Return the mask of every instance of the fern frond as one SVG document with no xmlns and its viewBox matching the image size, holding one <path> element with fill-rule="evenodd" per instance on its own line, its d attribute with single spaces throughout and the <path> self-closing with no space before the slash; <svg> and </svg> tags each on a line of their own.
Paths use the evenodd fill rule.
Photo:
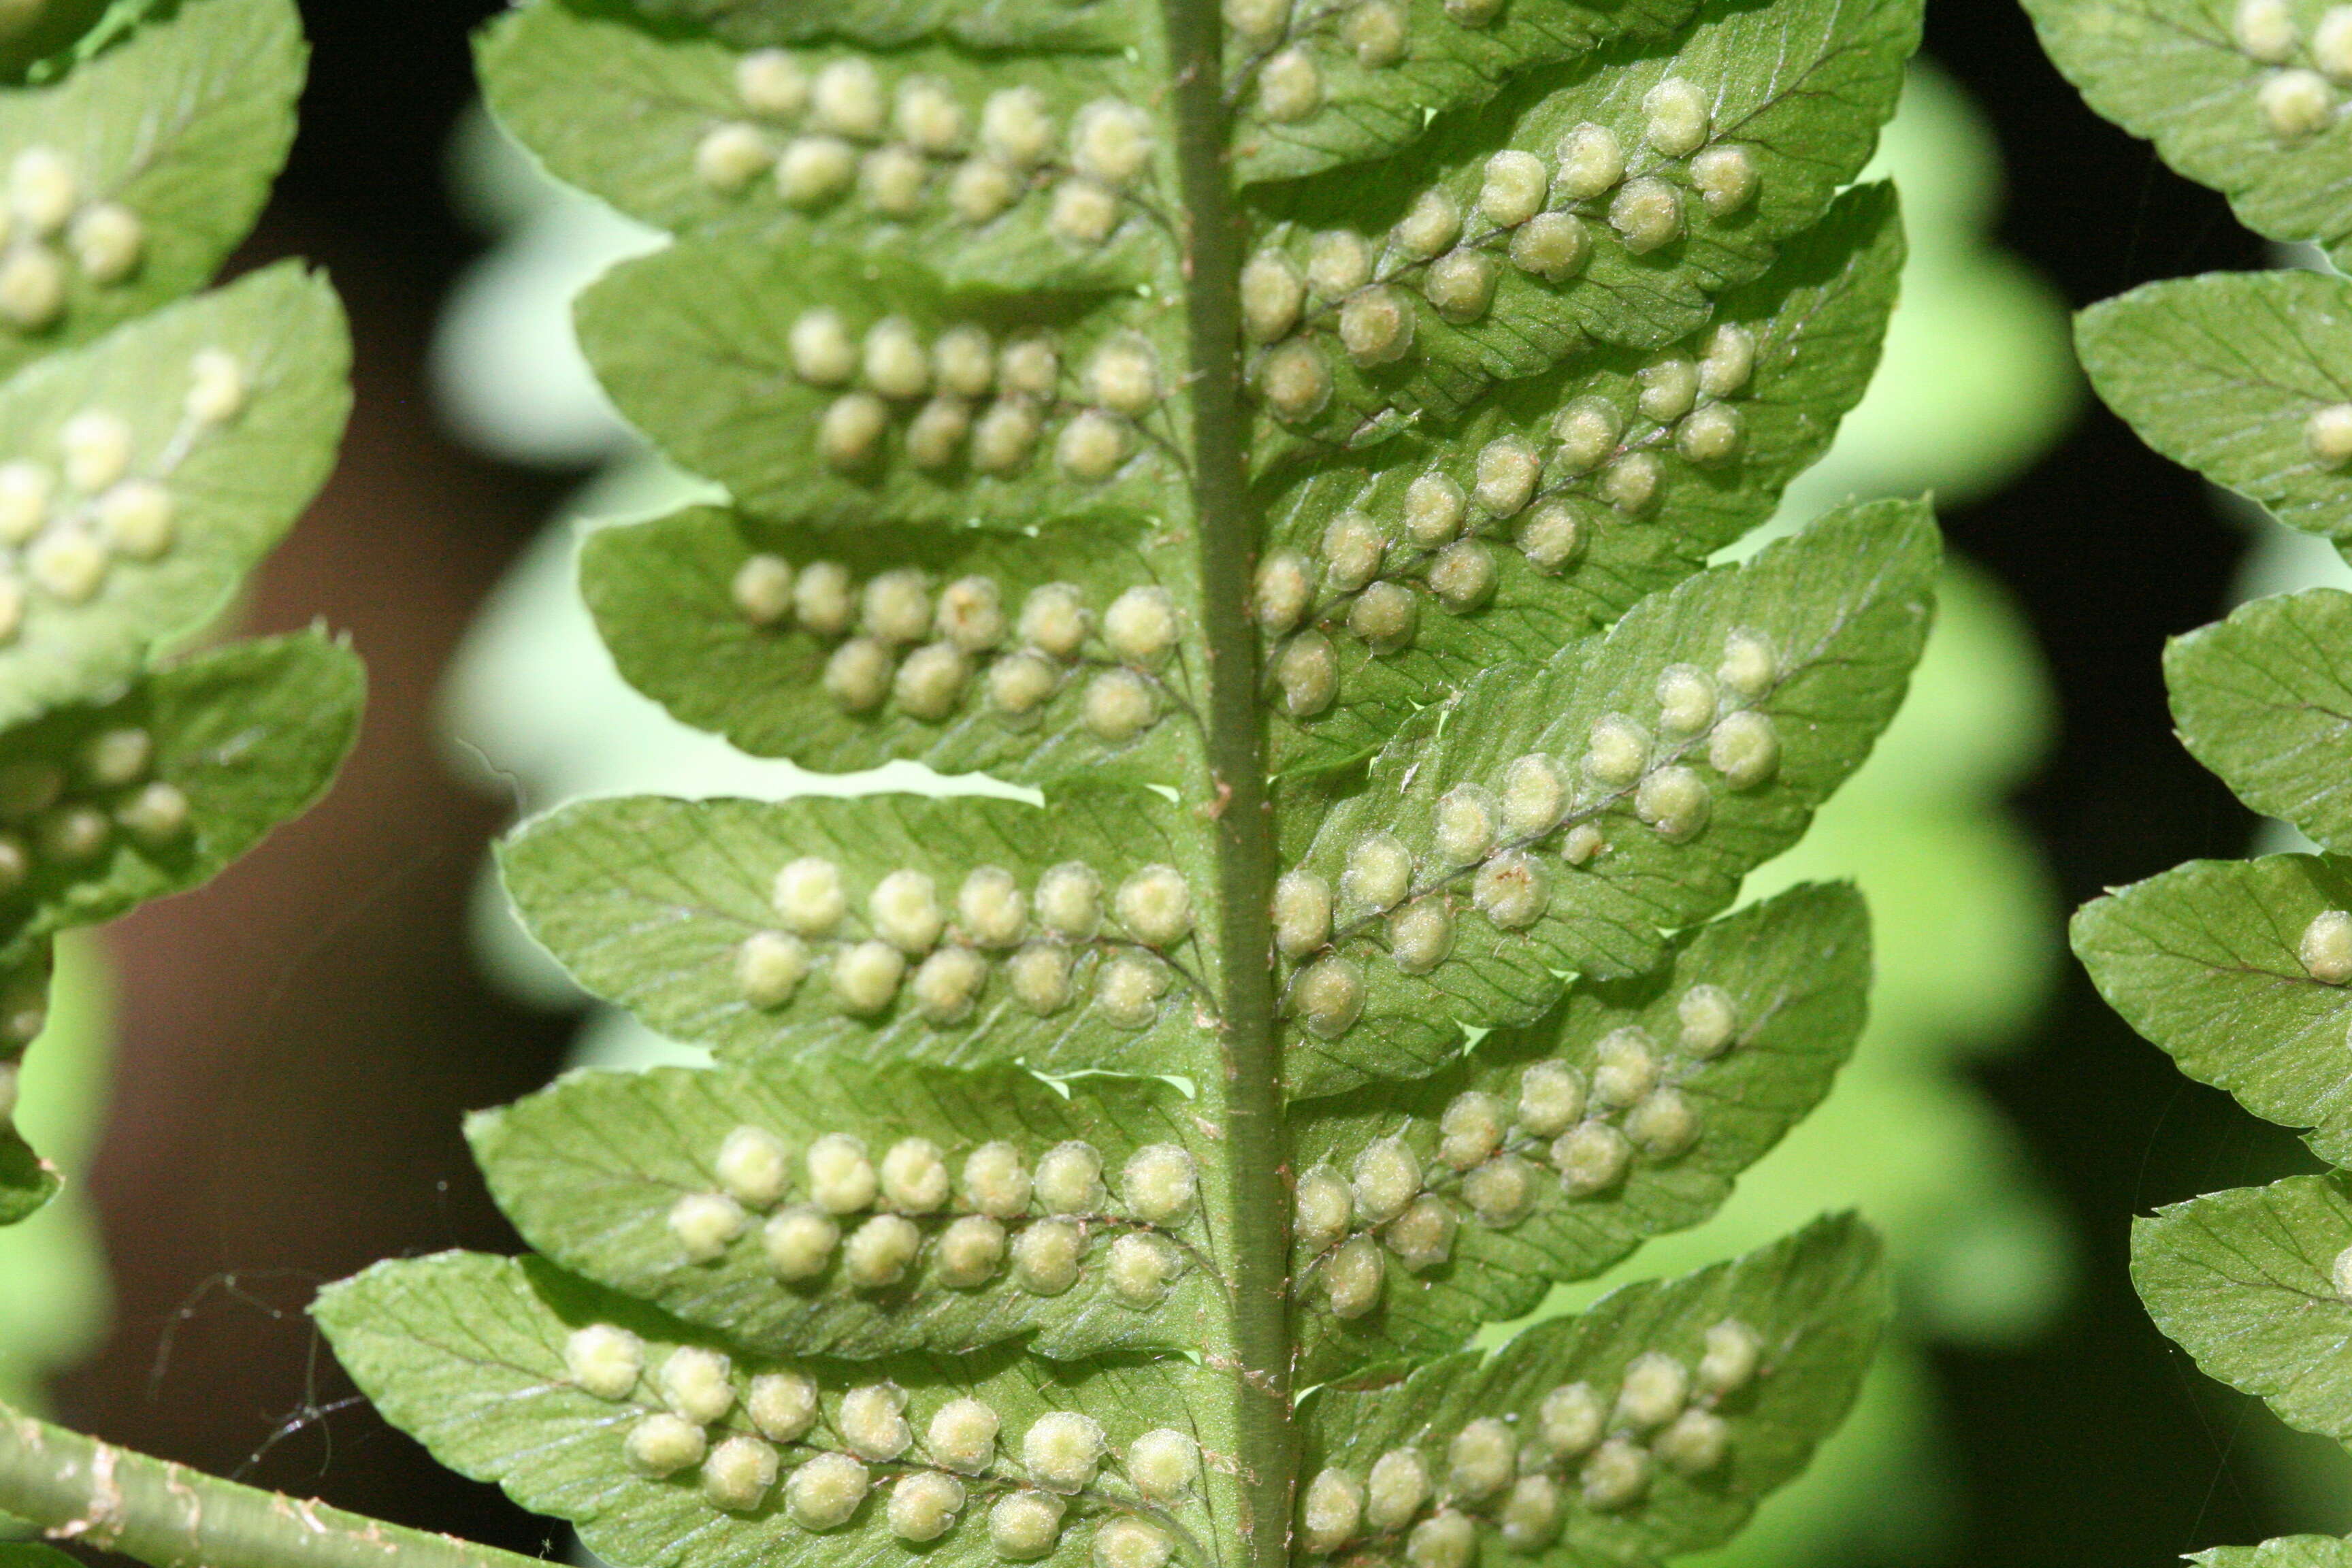
<svg viewBox="0 0 2352 1568">
<path fill-rule="evenodd" d="M 2352 1008 L 2343 988 L 2348 973 L 2337 956 L 2346 909 L 2352 908 L 2352 867 L 2334 858 L 2290 855 L 2241 862 L 2192 862 L 2086 906 L 2074 919 L 2074 949 L 2109 1004 L 2194 1078 L 2224 1089 L 2257 1115 L 2294 1127 L 2308 1127 L 2314 1150 L 2334 1162 L 2352 1158 L 2352 1102 L 2339 1066 Z"/>
<path fill-rule="evenodd" d="M 2348 1013 L 2338 994 L 2352 978 L 2352 877 L 2339 857 L 2288 855 L 2242 862 L 2197 861 L 2111 893 L 2076 913 L 2074 947 L 2108 1003 L 2193 1078 L 2225 1089 L 2255 1114 L 2294 1128 L 2331 1164 L 2352 1162 L 2352 1124 L 2341 1079 Z M 2339 89 L 2352 62 L 2352 17 L 2299 0 L 2026 0 L 2053 58 L 2099 111 L 2145 137 L 2176 171 L 2225 193 L 2242 222 L 2273 238 L 2315 242 L 2341 260 L 2352 217 L 2342 189 L 2347 144 Z M 2088 309 L 2078 320 L 2077 346 L 2098 393 L 2157 450 L 2254 500 L 2286 525 L 2342 543 L 2347 534 L 2344 466 L 2352 460 L 2352 395 L 2343 376 L 2351 284 L 2339 273 L 2279 272 L 2161 281 Z M 2352 1218 L 2340 1172 L 2199 1198 L 2135 1223 L 2132 1277 L 2155 1321 L 2210 1374 L 2266 1400 L 2290 1424 L 2352 1439 L 2352 1374 L 2341 1349 L 2352 1293 Z M 2344 690 L 2352 670 L 2346 595 L 2315 591 L 2259 601 L 2169 646 L 2164 666 L 2180 739 L 2252 809 L 2285 818 L 2326 846 L 2343 844 Z M 2340 1562 L 2346 1542 L 2302 1536 L 2195 1558 L 2230 1567 Z"/>
<path fill-rule="evenodd" d="M 156 662 L 213 620 L 327 478 L 347 415 L 350 344 L 340 305 L 323 279 L 291 262 L 265 268 L 221 289 L 185 299 L 247 233 L 287 152 L 306 58 L 292 0 L 194 0 L 149 17 L 124 10 L 117 39 L 53 56 L 48 85 L 0 89 L 0 151 L 10 189 L 0 265 L 0 1225 L 24 1218 L 54 1194 L 58 1180 L 13 1131 L 20 1059 L 46 1021 L 52 936 L 201 884 L 322 793 L 356 734 L 362 679 L 350 650 L 316 631 Z"/>
<path fill-rule="evenodd" d="M 1819 222 L 1836 191 L 1860 172 L 1900 89 L 1901 64 L 1916 47 L 1917 14 L 1906 6 L 1842 0 L 1786 0 L 1762 7 L 1705 6 L 1668 48 L 1599 56 L 1562 80 L 1532 72 L 1479 113 L 1442 120 L 1396 160 L 1252 194 L 1263 218 L 1253 237 L 1255 266 L 1287 268 L 1307 284 L 1306 304 L 1280 331 L 1260 331 L 1251 373 L 1265 410 L 1257 428 L 1259 467 L 1320 447 L 1365 446 L 1427 419 L 1460 416 L 1497 383 L 1539 374 L 1593 344 L 1654 348 L 1698 331 L 1721 292 L 1763 274 L 1782 242 Z"/>
<path fill-rule="evenodd" d="M 684 802 L 651 797 L 582 802 L 530 825 L 501 851 L 509 886 L 527 926 L 590 991 L 633 1009 L 656 1030 L 730 1051 L 816 1047 L 878 1058 L 905 1056 L 962 1063 L 1021 1058 L 1051 1069 L 1108 1066 L 1205 1075 L 1216 1069 L 1215 1046 L 1200 1016 L 1216 987 L 1215 953 L 1202 925 L 1213 873 L 1175 806 L 1143 790 L 1073 788 L 1049 811 L 1002 800 L 898 796 L 850 801 Z"/>
<path fill-rule="evenodd" d="M 618 408 L 724 500 L 590 536 L 583 587 L 622 672 L 675 714 L 755 752 L 841 772 L 906 759 L 1036 788 L 1038 797 L 583 801 L 521 826 L 500 865 L 525 926 L 588 990 L 718 1057 L 709 1070 L 572 1077 L 471 1127 L 493 1194 L 541 1258 L 387 1264 L 327 1294 L 319 1316 L 360 1384 L 446 1461 L 563 1519 L 620 1564 L 911 1555 L 1264 1568 L 1397 1552 L 1413 1568 L 1467 1568 L 1483 1535 L 1552 1561 L 1636 1564 L 1723 1540 L 1843 1412 L 1882 1310 L 1872 1242 L 1851 1220 L 1524 1335 L 1489 1363 L 1445 1352 L 1666 1230 L 1696 1224 L 1824 1092 L 1859 1031 L 1868 937 L 1851 889 L 1807 888 L 1725 919 L 1746 873 L 1791 844 L 1892 716 L 1927 627 L 1938 547 L 1924 505 L 1852 505 L 1737 566 L 1709 562 L 1767 520 L 1863 393 L 1904 260 L 1892 191 L 1854 187 L 1919 29 L 1906 0 L 1240 0 L 611 4 L 531 0 L 487 30 L 480 55 L 494 110 L 557 174 L 672 235 L 582 297 L 582 343 Z M 664 1415 L 638 1377 L 682 1345 L 718 1352 L 740 1377 Z M 1519 1451 L 1544 1389 L 1608 1384 L 1582 1444 Z M 787 1366 L 814 1378 L 814 1424 L 771 1430 L 739 1407 Z M 962 1400 L 1008 1441 L 961 1469 L 922 1446 Z M 1085 1421 L 1087 1475 L 1058 1492 L 1052 1447 L 1026 1451 L 1050 1405 Z"/>
<path fill-rule="evenodd" d="M 2345 293 L 2341 278 L 2297 271 L 2246 275 L 2214 274 L 2147 286 L 2084 311 L 2076 333 L 2084 363 L 2099 395 L 2158 451 L 2258 501 L 2286 525 L 2336 540 L 2352 534 L 2352 483 L 2326 446 L 2326 426 L 2352 393 L 2343 368 L 2352 355 L 2352 323 L 2342 315 Z"/>
</svg>

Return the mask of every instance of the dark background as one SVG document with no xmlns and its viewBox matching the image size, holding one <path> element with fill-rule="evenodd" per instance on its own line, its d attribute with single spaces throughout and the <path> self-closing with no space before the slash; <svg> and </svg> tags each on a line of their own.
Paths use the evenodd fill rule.
<svg viewBox="0 0 2352 1568">
<path fill-rule="evenodd" d="M 362 1407 L 300 1419 L 350 1394 L 298 1311 L 311 1286 L 388 1256 L 456 1247 L 512 1247 L 463 1153 L 457 1115 L 535 1088 L 558 1066 L 570 1021 L 519 1013 L 474 979 L 465 940 L 465 894 L 499 808 L 447 783 L 431 739 L 433 685 L 475 606 L 569 480 L 502 469 L 455 449 L 436 428 L 421 372 L 436 302 L 478 243 L 449 213 L 442 181 L 444 142 L 470 89 L 466 33 L 496 7 L 465 0 L 306 4 L 317 53 L 300 141 L 270 216 L 240 265 L 299 253 L 330 267 L 357 318 L 360 408 L 339 479 L 259 583 L 256 630 L 326 621 L 352 632 L 374 682 L 365 740 L 334 797 L 201 897 L 149 909 L 115 932 L 126 992 L 117 1112 L 96 1179 L 120 1295 L 117 1331 L 101 1357 L 58 1387 L 64 1418 L 111 1439 L 363 1510 L 536 1552 L 547 1532 L 488 1489 L 450 1477 Z M 2352 1522 L 2290 1504 L 2241 1458 L 2248 1405 L 2209 1385 L 2149 1326 L 2125 1279 L 2126 1218 L 2161 1203 L 2308 1165 L 2292 1140 L 2186 1080 L 2119 1024 L 2073 973 L 2027 1050 L 1985 1073 L 2076 1229 L 2082 1284 L 2058 1328 L 2030 1353 L 1941 1355 L 1942 1388 L 1963 1465 L 1965 1522 L 1951 1563 L 2154 1565 L 2201 1546 Z M 2042 782 L 2020 801 L 2070 905 L 2192 856 L 2242 854 L 2249 820 L 2171 742 L 2157 664 L 2161 639 L 2216 616 L 2242 543 L 2187 474 L 2155 458 L 2095 405 L 2064 446 L 2008 493 L 1946 518 L 1955 543 L 1997 573 L 2030 613 L 2063 700 L 2063 734 Z M 2093 117 L 2042 58 L 2022 13 L 2000 0 L 1931 0 L 1927 47 L 1994 117 L 2010 174 L 2003 238 L 2079 305 L 2155 278 L 2266 262 L 2216 197 L 2170 176 L 2145 148 Z M 248 1465 L 291 1415 L 293 1436 Z"/>
</svg>

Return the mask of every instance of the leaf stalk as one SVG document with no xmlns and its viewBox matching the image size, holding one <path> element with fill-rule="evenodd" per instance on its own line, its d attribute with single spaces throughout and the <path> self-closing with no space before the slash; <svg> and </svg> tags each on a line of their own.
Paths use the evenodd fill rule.
<svg viewBox="0 0 2352 1568">
<path fill-rule="evenodd" d="M 133 1556 L 158 1568 L 538 1568 L 537 1559 L 393 1524 L 220 1479 L 72 1433 L 0 1405 L 0 1513 L 28 1521 L 57 1540 L 72 1540 Z"/>
<path fill-rule="evenodd" d="M 1241 388 L 1240 216 L 1231 185 L 1230 111 L 1223 92 L 1223 18 L 1217 0 L 1163 0 L 1163 17 L 1175 89 L 1176 153 L 1181 195 L 1194 448 L 1192 468 L 1203 639 L 1208 661 L 1207 753 L 1217 842 L 1221 1025 L 1224 1062 L 1223 1147 L 1232 1210 L 1236 1419 L 1247 1499 L 1247 1559 L 1258 1568 L 1286 1563 L 1294 1470 L 1288 1272 L 1290 1195 L 1281 1091 L 1280 1047 L 1276 1026 L 1271 905 L 1276 863 L 1259 672 L 1259 643 L 1247 608 L 1260 534 L 1247 484 Z"/>
</svg>

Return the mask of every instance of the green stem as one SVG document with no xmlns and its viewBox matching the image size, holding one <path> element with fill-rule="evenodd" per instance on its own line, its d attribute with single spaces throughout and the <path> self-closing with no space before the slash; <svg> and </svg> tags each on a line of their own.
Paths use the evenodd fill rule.
<svg viewBox="0 0 2352 1568">
<path fill-rule="evenodd" d="M 392 1524 L 225 1480 L 110 1446 L 0 1407 L 0 1511 L 41 1526 L 49 1535 L 128 1554 L 160 1568 L 542 1568 L 540 1560 Z"/>
<path fill-rule="evenodd" d="M 1193 434 L 1193 482 L 1203 626 L 1209 669 L 1207 742 L 1219 863 L 1220 1006 L 1225 1058 L 1223 1156 L 1231 1197 L 1239 1439 L 1248 1505 L 1248 1557 L 1259 1568 L 1286 1563 L 1295 1468 L 1291 1413 L 1288 1234 L 1291 1209 L 1275 1012 L 1270 905 L 1276 869 L 1259 687 L 1259 643 L 1247 607 L 1260 540 L 1246 481 L 1241 386 L 1240 219 L 1228 166 L 1229 117 L 1223 92 L 1221 8 L 1216 0 L 1162 0 L 1175 98 L 1184 236 Z"/>
</svg>

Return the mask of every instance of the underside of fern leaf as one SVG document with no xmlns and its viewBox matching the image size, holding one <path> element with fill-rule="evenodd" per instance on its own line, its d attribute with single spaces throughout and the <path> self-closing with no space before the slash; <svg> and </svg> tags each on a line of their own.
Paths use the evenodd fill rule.
<svg viewBox="0 0 2352 1568">
<path fill-rule="evenodd" d="M 1319 0 L 765 3 L 532 0 L 486 29 L 479 54 L 493 110 L 557 174 L 676 237 L 583 296 L 581 338 L 617 405 L 726 501 L 597 531 L 582 553 L 583 589 L 623 672 L 679 717 L 758 753 L 843 772 L 904 758 L 1034 787 L 1038 799 L 584 800 L 523 826 L 500 858 L 525 923 L 587 989 L 717 1057 L 710 1069 L 573 1076 L 468 1128 L 478 1163 L 535 1256 L 389 1262 L 323 1295 L 319 1318 L 361 1385 L 438 1454 L 632 1565 L 944 1555 L 1146 1568 L 1352 1558 L 1464 1568 L 1484 1549 L 1577 1563 L 1644 1563 L 1725 1541 L 1842 1416 L 1884 1314 L 1874 1240 L 1850 1217 L 1472 1354 L 1470 1337 L 1702 1217 L 1827 1089 L 1862 1026 L 1868 921 L 1851 888 L 1808 886 L 1732 913 L 1744 874 L 1791 845 L 1892 716 L 1927 631 L 1938 544 L 1921 504 L 1852 505 L 1733 565 L 1710 563 L 1768 520 L 1868 382 L 1904 257 L 1893 191 L 1855 185 L 1918 32 L 1902 0 Z"/>
<path fill-rule="evenodd" d="M 2352 595 L 2317 588 L 2256 601 L 2170 645 L 2164 663 L 2179 736 L 2252 809 L 2300 828 L 2324 853 L 2188 864 L 2112 893 L 2078 911 L 2074 947 L 2110 1005 L 2192 1077 L 2227 1090 L 2252 1113 L 2295 1129 L 2332 1165 L 2352 1163 L 2352 1113 L 2343 1075 L 2352 973 L 2352 826 L 2342 792 L 2352 738 Z M 2352 77 L 2352 10 L 2284 0 L 2026 0 L 2054 60 L 2099 111 L 2147 137 L 2173 168 L 2227 195 L 2242 221 L 2273 239 L 2315 244 L 2340 267 L 2352 226 L 2341 174 L 2352 152 L 2342 85 Z M 2156 449 L 2265 506 L 2281 522 L 2343 545 L 2352 534 L 2352 348 L 2345 331 L 2352 281 L 2335 270 L 2204 276 L 2150 284 L 2083 312 L 2076 334 L 2084 363 L 2101 396 Z M 2289 1424 L 2351 1442 L 2352 1212 L 2340 1172 L 2195 1198 L 2135 1223 L 2132 1277 L 2157 1323 L 2211 1375 L 2265 1400 Z M 2352 1561 L 2352 1542 L 2297 1536 L 2194 1559 L 2232 1568 Z"/>
<path fill-rule="evenodd" d="M 192 0 L 141 21 L 128 9 L 106 41 L 47 60 L 39 85 L 0 89 L 0 159 L 8 195 L 0 225 L 0 1225 L 25 1218 L 55 1193 L 58 1179 L 13 1130 L 21 1058 L 46 1024 L 52 938 L 204 882 L 323 792 L 356 734 L 362 679 L 351 650 L 319 631 L 159 658 L 214 619 L 327 478 L 348 407 L 349 348 L 339 303 L 322 279 L 286 262 L 190 298 L 249 227 L 287 152 L 305 58 L 292 0 Z M 49 23 L 91 9 L 67 5 L 14 43 L 60 48 L 72 36 Z"/>
</svg>

